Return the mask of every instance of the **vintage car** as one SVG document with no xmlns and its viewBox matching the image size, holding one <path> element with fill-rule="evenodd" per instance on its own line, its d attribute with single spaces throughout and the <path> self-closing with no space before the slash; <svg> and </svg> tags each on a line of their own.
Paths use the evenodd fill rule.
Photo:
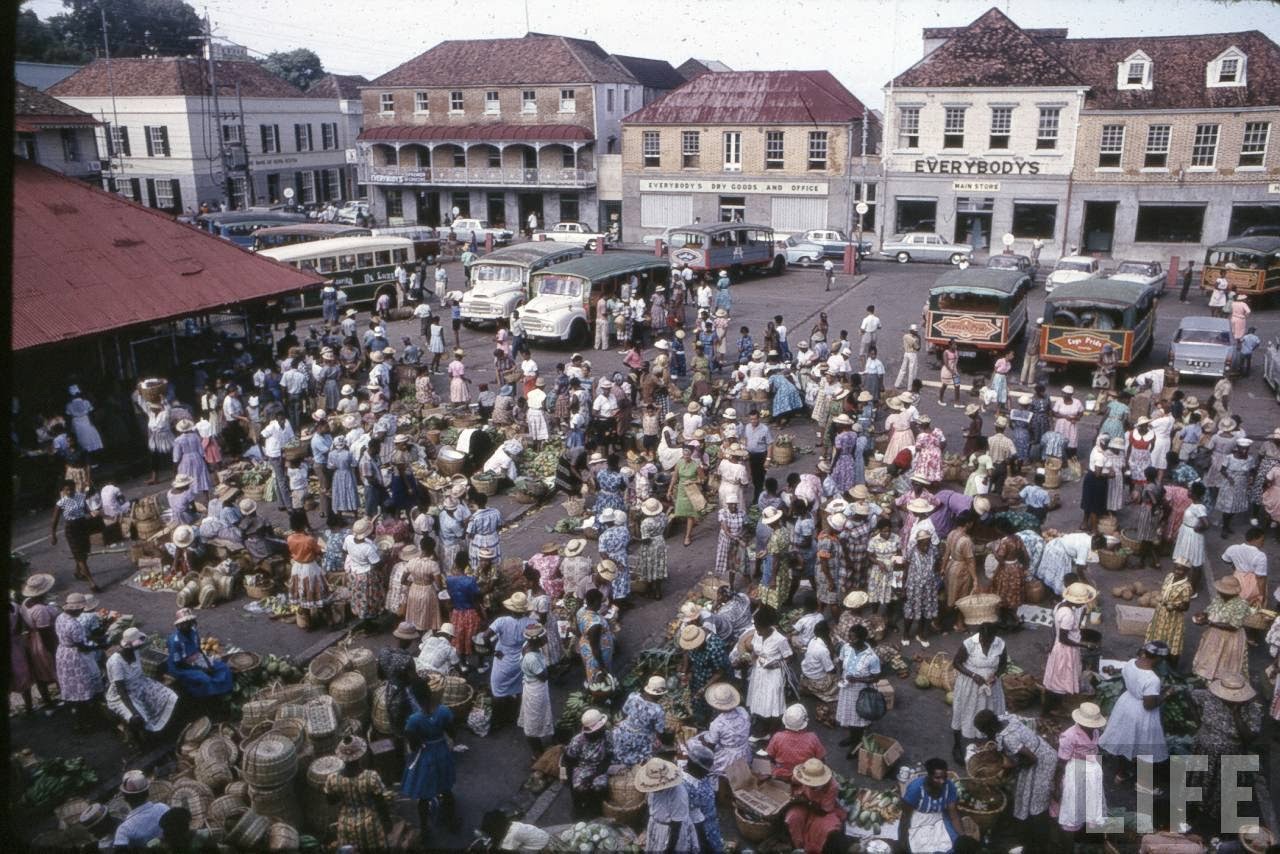
<svg viewBox="0 0 1280 854">
<path fill-rule="evenodd" d="M 843 258 L 846 247 L 854 244 L 854 240 L 847 237 L 843 231 L 836 229 L 812 229 L 801 234 L 792 236 L 801 241 L 815 244 L 821 247 L 825 256 L 835 258 Z M 864 239 L 858 243 L 859 257 L 864 258 L 871 254 L 871 242 Z"/>
<path fill-rule="evenodd" d="M 487 221 L 473 218 L 457 218 L 451 225 L 442 227 L 441 231 L 447 233 L 451 230 L 458 241 L 469 241 L 473 233 L 479 243 L 483 243 L 487 235 L 492 235 L 494 245 L 504 245 L 512 239 L 514 233 L 509 229 L 498 227 L 491 227 Z"/>
<path fill-rule="evenodd" d="M 938 262 L 956 264 L 969 259 L 974 249 L 970 244 L 953 243 L 944 239 L 936 233 L 910 232 L 896 236 L 883 244 L 880 251 L 882 257 L 894 259 L 900 263 L 907 263 L 913 261 Z"/>
<path fill-rule="evenodd" d="M 1163 295 L 1167 282 L 1166 274 L 1160 262 L 1127 260 L 1122 262 L 1107 277 L 1113 280 L 1128 281 L 1151 286 L 1156 289 L 1157 295 Z"/>
<path fill-rule="evenodd" d="M 1182 376 L 1194 376 L 1219 378 L 1229 373 L 1235 351 L 1230 329 L 1230 322 L 1226 318 L 1192 315 L 1182 319 L 1169 347 L 1168 366 Z"/>
<path fill-rule="evenodd" d="M 1095 364 L 1105 344 L 1111 343 L 1115 350 L 1119 365 L 1126 366 L 1136 362 L 1153 341 L 1157 299 L 1153 288 L 1132 282 L 1091 278 L 1062 285 L 1046 299 L 1043 311 L 1044 322 L 1040 328 L 1040 359 L 1051 365 L 1064 366 L 1070 363 Z"/>
<path fill-rule="evenodd" d="M 1034 264 L 1028 256 L 1017 254 L 993 254 L 988 259 L 986 266 L 991 269 L 1008 270 L 1014 270 L 1030 274 L 1033 270 Z"/>
<path fill-rule="evenodd" d="M 815 243 L 805 240 L 798 236 L 792 236 L 783 242 L 784 249 L 788 264 L 795 264 L 804 267 L 822 263 L 825 259 L 825 252 L 823 247 Z"/>
<path fill-rule="evenodd" d="M 1058 287 L 1067 283 L 1081 281 L 1097 276 L 1099 272 L 1099 264 L 1097 259 L 1089 256 L 1070 255 L 1060 257 L 1055 264 L 1046 281 L 1045 288 L 1046 293 L 1051 293 Z"/>
<path fill-rule="evenodd" d="M 548 230 L 536 232 L 533 236 L 533 240 L 545 240 L 577 244 L 583 246 L 589 251 L 594 250 L 598 241 L 603 240 L 606 246 L 611 245 L 613 241 L 612 236 L 606 233 L 599 232 L 582 222 L 558 222 Z"/>
<path fill-rule="evenodd" d="M 948 271 L 942 275 L 931 289 L 925 317 L 925 340 L 932 347 L 942 349 L 951 341 L 955 341 L 961 356 L 975 356 L 982 351 L 998 354 L 1008 350 L 1025 329 L 1027 322 L 1027 295 L 1031 288 L 1031 277 L 1029 272 L 970 267 Z"/>
</svg>

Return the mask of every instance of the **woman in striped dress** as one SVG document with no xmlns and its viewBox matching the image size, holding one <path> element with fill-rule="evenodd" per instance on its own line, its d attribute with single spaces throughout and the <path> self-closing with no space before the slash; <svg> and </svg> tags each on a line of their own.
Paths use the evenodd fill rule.
<svg viewBox="0 0 1280 854">
<path fill-rule="evenodd" d="M 840 651 L 841 683 L 836 710 L 836 724 L 849 730 L 847 758 L 851 758 L 860 745 L 864 731 L 872 722 L 860 717 L 857 710 L 858 699 L 864 690 L 876 690 L 873 686 L 879 677 L 881 666 L 879 658 L 867 641 L 868 633 L 866 625 L 856 624 L 851 628 L 849 643 L 844 645 Z"/>
<path fill-rule="evenodd" d="M 1107 493 L 1105 506 L 1107 511 L 1115 513 L 1123 509 L 1129 499 L 1126 493 L 1124 472 L 1125 466 L 1124 452 L 1125 444 L 1123 439 L 1115 436 L 1108 444 L 1105 458 L 1107 475 L 1106 480 Z"/>
<path fill-rule="evenodd" d="M 663 584 L 668 576 L 668 565 L 667 546 L 664 535 L 667 524 L 667 518 L 660 500 L 655 497 L 649 497 L 641 505 L 642 518 L 639 528 L 639 547 L 635 559 L 635 569 L 638 579 L 646 581 L 649 585 L 649 595 L 656 600 L 661 600 L 663 596 Z"/>
<path fill-rule="evenodd" d="M 1163 528 L 1164 494 L 1165 488 L 1156 480 L 1157 470 L 1152 466 L 1146 469 L 1146 480 L 1138 499 L 1138 512 L 1134 521 L 1135 538 L 1141 542 L 1140 566 L 1145 566 L 1149 557 L 1153 567 L 1159 564 L 1155 551 L 1155 545 L 1160 539 Z"/>
</svg>

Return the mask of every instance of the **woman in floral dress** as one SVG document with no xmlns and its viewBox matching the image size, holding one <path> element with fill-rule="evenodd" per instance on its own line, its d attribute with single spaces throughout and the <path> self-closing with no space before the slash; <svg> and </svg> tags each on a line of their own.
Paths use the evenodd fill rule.
<svg viewBox="0 0 1280 854">
<path fill-rule="evenodd" d="M 913 460 L 913 475 L 918 474 L 933 484 L 939 483 L 943 477 L 943 449 L 947 440 L 941 430 L 932 427 L 931 418 L 925 414 L 916 418 L 915 437 L 915 454 Z"/>
<path fill-rule="evenodd" d="M 853 430 L 853 421 L 849 416 L 842 413 L 833 419 L 837 431 L 833 444 L 830 478 L 835 494 L 842 494 L 857 483 L 857 469 L 854 458 L 858 436 Z"/>
<path fill-rule="evenodd" d="M 1040 444 L 1045 433 L 1050 431 L 1050 415 L 1052 408 L 1052 401 L 1047 395 L 1046 387 L 1042 384 L 1037 384 L 1034 391 L 1034 396 L 1026 408 L 1032 413 L 1029 427 L 1033 444 Z"/>
<path fill-rule="evenodd" d="M 1233 515 L 1249 510 L 1248 492 L 1254 463 L 1250 455 L 1251 440 L 1242 436 L 1237 438 L 1234 450 L 1224 461 L 1221 468 L 1222 482 L 1215 508 L 1222 513 L 1221 531 L 1224 538 L 1230 534 Z"/>
<path fill-rule="evenodd" d="M 1225 675 L 1247 673 L 1246 641 L 1243 625 L 1245 619 L 1254 611 L 1247 601 L 1240 597 L 1241 585 L 1232 574 L 1215 581 L 1214 586 L 1217 594 L 1206 611 L 1196 615 L 1193 621 L 1208 627 L 1201 637 L 1192 665 L 1192 672 L 1209 681 Z"/>
<path fill-rule="evenodd" d="M 348 448 L 347 437 L 339 436 L 334 438 L 332 447 L 327 458 L 327 467 L 331 473 L 330 488 L 333 514 L 352 513 L 357 511 L 360 505 L 356 482 L 354 457 Z"/>
<path fill-rule="evenodd" d="M 906 567 L 904 597 L 904 623 L 902 645 L 908 646 L 912 621 L 916 626 L 915 640 L 927 649 L 930 643 L 923 638 L 928 632 L 928 625 L 938 617 L 938 587 L 935 569 L 937 547 L 935 534 L 929 526 L 915 529 L 906 559 Z"/>
<path fill-rule="evenodd" d="M 539 573 L 539 587 L 554 601 L 563 597 L 565 590 L 565 580 L 561 572 L 561 558 L 557 544 L 553 542 L 548 542 L 543 545 L 539 553 L 529 559 L 529 565 Z"/>
<path fill-rule="evenodd" d="M 643 764 L 653 755 L 657 739 L 666 731 L 666 713 L 660 703 L 667 690 L 665 680 L 660 676 L 650 677 L 643 691 L 632 692 L 624 703 L 622 710 L 623 717 L 610 733 L 615 761 L 621 764 L 632 766 Z"/>
<path fill-rule="evenodd" d="M 355 523 L 343 546 L 345 555 L 344 569 L 347 575 L 351 611 L 356 618 L 362 620 L 374 618 L 381 614 L 386 599 L 379 567 L 381 557 L 378 547 L 367 538 L 374 527 L 366 518 Z"/>
<path fill-rule="evenodd" d="M 1168 646 L 1171 666 L 1175 666 L 1182 650 L 1185 634 L 1185 613 L 1189 608 L 1192 597 L 1192 586 L 1188 576 L 1190 567 L 1183 559 L 1174 559 L 1172 571 L 1164 578 L 1152 619 L 1147 628 L 1144 642 L 1162 641 Z"/>
<path fill-rule="evenodd" d="M 792 416 L 804 408 L 804 398 L 790 377 L 783 370 L 775 370 L 768 378 L 771 395 L 771 409 L 772 417 L 779 427 L 786 426 Z"/>
<path fill-rule="evenodd" d="M 394 563 L 388 581 L 385 605 L 387 612 L 401 618 L 405 616 L 405 607 L 408 590 L 408 561 L 417 558 L 420 550 L 415 546 L 410 545 L 400 550 L 398 558 Z"/>
<path fill-rule="evenodd" d="M 626 479 L 620 470 L 621 460 L 615 452 L 607 458 L 606 467 L 602 469 L 596 474 L 595 481 L 597 496 L 593 508 L 593 512 L 598 515 L 605 509 L 626 511 L 627 507 L 624 497 L 626 486 Z"/>
<path fill-rule="evenodd" d="M 1130 410 L 1127 402 L 1131 396 L 1130 391 L 1122 389 L 1116 398 L 1109 400 L 1106 405 L 1105 415 L 1099 433 L 1113 437 L 1122 436 L 1127 432 Z"/>
<path fill-rule="evenodd" d="M 784 523 L 777 525 L 766 544 L 763 557 L 765 566 L 762 572 L 762 581 L 756 593 L 760 604 L 779 609 L 789 600 L 792 582 L 791 561 L 792 557 L 790 545 L 791 535 L 790 526 Z"/>
<path fill-rule="evenodd" d="M 55 658 L 58 685 L 61 699 L 72 706 L 78 726 L 83 726 L 79 711 L 103 691 L 102 679 L 97 664 L 91 653 L 94 646 L 87 637 L 83 624 L 78 618 L 85 608 L 84 594 L 74 593 L 68 595 L 61 614 L 55 619 L 54 628 L 58 642 Z"/>
<path fill-rule="evenodd" d="M 1206 818 L 1217 819 L 1221 809 L 1221 757 L 1246 755 L 1256 750 L 1255 742 L 1262 729 L 1262 707 L 1255 698 L 1256 692 L 1240 674 L 1230 674 L 1210 683 L 1206 689 L 1193 689 L 1191 693 L 1200 709 L 1200 725 L 1197 730 L 1192 754 L 1207 758 L 1207 765 L 1204 771 L 1192 771 L 1188 776 L 1187 785 L 1198 787 L 1204 796 L 1200 806 Z M 1253 772 L 1246 772 L 1229 783 L 1252 789 Z"/>
<path fill-rule="evenodd" d="M 711 717 L 712 711 L 705 698 L 705 689 L 715 680 L 727 679 L 731 672 L 727 645 L 725 640 L 707 631 L 695 623 L 687 623 L 682 627 L 677 643 L 685 653 L 681 671 L 687 682 L 689 693 L 693 700 L 693 712 L 700 726 L 705 726 Z"/>
<path fill-rule="evenodd" d="M 597 588 L 586 591 L 584 604 L 579 610 L 576 616 L 577 639 L 577 650 L 582 661 L 584 670 L 584 684 L 589 685 L 601 681 L 608 675 L 611 668 L 614 643 L 612 632 L 607 621 L 598 613 L 603 603 L 603 596 Z"/>
<path fill-rule="evenodd" d="M 344 547 L 344 542 L 350 531 L 341 515 L 335 513 L 328 519 L 328 529 L 321 543 L 323 550 L 319 563 L 324 573 L 340 572 L 344 571 L 345 552 Z"/>
<path fill-rule="evenodd" d="M 895 412 L 885 418 L 884 427 L 889 436 L 884 456 L 885 461 L 893 460 L 903 450 L 911 447 L 914 442 L 910 412 L 904 411 L 904 406 L 900 398 L 891 398 L 886 405 Z"/>
<path fill-rule="evenodd" d="M 1001 622 L 1006 625 L 1017 624 L 1017 609 L 1023 604 L 1024 582 L 1028 572 L 1029 556 L 1023 541 L 1013 530 L 1008 520 L 1002 518 L 996 521 L 996 528 L 1003 536 L 990 547 L 997 564 L 991 591 L 1000 596 L 999 610 Z"/>
<path fill-rule="evenodd" d="M 834 513 L 826 518 L 826 527 L 817 536 L 817 563 L 814 574 L 816 598 L 830 619 L 836 619 L 840 609 L 841 594 L 846 588 L 846 553 L 840 535 L 847 523 L 846 517 L 840 513 Z"/>
<path fill-rule="evenodd" d="M 664 535 L 668 520 L 659 499 L 650 497 L 641 504 L 642 519 L 639 527 L 640 543 L 635 558 L 635 568 L 638 578 L 649 583 L 649 595 L 659 601 L 663 596 L 663 584 L 668 575 L 667 546 Z"/>
<path fill-rule="evenodd" d="M 869 564 L 867 593 L 871 604 L 876 605 L 881 616 L 889 618 L 892 606 L 896 599 L 894 583 L 895 571 L 894 558 L 901 556 L 901 544 L 898 535 L 893 532 L 891 519 L 883 518 L 877 521 L 874 535 L 869 540 L 867 549 L 870 560 Z"/>
</svg>

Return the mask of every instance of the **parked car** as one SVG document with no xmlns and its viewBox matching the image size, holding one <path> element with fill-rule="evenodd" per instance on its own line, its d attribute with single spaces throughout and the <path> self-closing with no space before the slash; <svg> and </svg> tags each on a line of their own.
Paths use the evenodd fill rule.
<svg viewBox="0 0 1280 854">
<path fill-rule="evenodd" d="M 491 234 L 495 245 L 504 245 L 512 239 L 514 233 L 506 228 L 490 227 L 487 221 L 473 218 L 458 218 L 449 227 L 454 233 L 459 241 L 468 241 L 473 232 L 476 237 L 477 241 L 483 243 L 486 235 Z"/>
<path fill-rule="evenodd" d="M 1061 285 L 1091 278 L 1097 277 L 1099 272 L 1099 265 L 1097 259 L 1089 256 L 1069 255 L 1060 257 L 1055 264 L 1054 268 L 1047 278 L 1045 287 L 1046 293 L 1052 293 L 1055 288 Z"/>
<path fill-rule="evenodd" d="M 603 240 L 606 246 L 611 245 L 614 238 L 609 234 L 596 231 L 585 223 L 570 221 L 556 223 L 549 230 L 534 232 L 533 240 L 549 240 L 576 244 L 584 246 L 587 250 L 594 250 L 598 241 Z"/>
<path fill-rule="evenodd" d="M 1166 274 L 1160 262 L 1155 262 L 1126 260 L 1121 262 L 1108 278 L 1139 283 L 1153 287 L 1158 295 L 1163 295 L 1167 282 Z"/>
<path fill-rule="evenodd" d="M 937 233 L 917 232 L 910 232 L 896 236 L 883 244 L 879 254 L 883 257 L 894 259 L 901 263 L 920 261 L 945 262 L 955 264 L 969 260 L 974 249 L 970 244 L 953 243 L 945 240 Z"/>
<path fill-rule="evenodd" d="M 1031 260 L 1028 256 L 1016 254 L 993 254 L 988 259 L 986 266 L 992 269 L 1014 270 L 1030 274 L 1034 266 Z"/>
<path fill-rule="evenodd" d="M 792 235 L 798 241 L 816 244 L 822 248 L 825 256 L 835 258 L 843 258 L 846 247 L 854 243 L 853 239 L 846 236 L 843 231 L 836 229 L 811 229 L 800 235 Z M 864 239 L 858 243 L 859 258 L 865 258 L 871 254 L 871 244 L 869 240 Z"/>
<path fill-rule="evenodd" d="M 1230 322 L 1225 318 L 1192 315 L 1182 319 L 1169 347 L 1168 366 L 1182 376 L 1194 376 L 1220 378 L 1230 370 L 1235 350 L 1231 335 Z"/>
<path fill-rule="evenodd" d="M 662 233 L 652 234 L 647 234 L 642 236 L 642 243 L 651 248 L 659 239 L 665 244 L 670 244 L 670 235 L 674 232 L 681 230 L 684 226 L 673 226 L 663 229 Z"/>
<path fill-rule="evenodd" d="M 343 224 L 357 224 L 362 221 L 367 221 L 370 214 L 370 208 L 368 202 L 362 201 L 349 201 L 342 206 L 337 212 L 336 221 Z"/>
<path fill-rule="evenodd" d="M 1280 223 L 1273 225 L 1257 225 L 1246 228 L 1239 236 L 1243 237 L 1254 236 L 1280 236 Z"/>
<path fill-rule="evenodd" d="M 804 240 L 796 235 L 786 239 L 782 244 L 788 264 L 795 264 L 805 268 L 815 264 L 821 264 L 826 257 L 824 247 L 816 243 Z"/>
</svg>

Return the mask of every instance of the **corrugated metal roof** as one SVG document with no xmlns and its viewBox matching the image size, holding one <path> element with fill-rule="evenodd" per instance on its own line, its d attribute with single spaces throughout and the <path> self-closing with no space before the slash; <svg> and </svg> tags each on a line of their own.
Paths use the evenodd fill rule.
<svg viewBox="0 0 1280 854">
<path fill-rule="evenodd" d="M 621 251 L 612 251 L 604 254 L 588 253 L 579 258 L 551 266 L 539 271 L 534 275 L 551 274 L 570 275 L 589 279 L 640 270 L 657 265 L 665 267 L 669 264 L 666 259 L 657 257 L 650 253 Z"/>
<path fill-rule="evenodd" d="M 1147 291 L 1154 290 L 1149 286 L 1140 283 L 1109 279 L 1090 278 L 1061 285 L 1046 297 L 1046 302 L 1059 305 L 1069 302 L 1097 302 L 1129 304 L 1135 302 Z"/>
<path fill-rule="evenodd" d="M 962 270 L 951 270 L 941 275 L 930 292 L 959 292 L 982 290 L 1011 294 L 1021 285 L 1029 282 L 1028 274 L 1022 271 L 977 267 L 972 267 Z"/>
<path fill-rule="evenodd" d="M 475 141 L 590 141 L 593 137 L 587 128 L 576 125 L 527 125 L 503 123 L 451 126 L 429 125 L 394 125 L 363 129 L 359 137 L 360 141 L 452 141 L 456 140 Z"/>
<path fill-rule="evenodd" d="M 96 120 L 89 114 L 33 87 L 17 82 L 15 86 L 14 115 L 20 117 L 47 117 L 56 116 L 62 119 L 71 119 L 68 124 L 80 122 L 97 124 Z"/>
<path fill-rule="evenodd" d="M 1280 237 L 1261 235 L 1253 235 L 1251 236 L 1237 236 L 1212 245 L 1209 249 L 1229 248 L 1261 253 L 1269 253 L 1275 251 L 1280 251 Z"/>
<path fill-rule="evenodd" d="M 321 278 L 264 259 L 190 226 L 180 224 L 162 212 L 149 209 L 27 161 L 15 160 L 13 206 L 12 349 L 22 350 L 209 311 L 226 306 L 297 291 L 323 282 Z"/>
<path fill-rule="evenodd" d="M 680 88 L 665 95 L 625 118 L 625 123 L 670 125 L 699 124 L 841 124 L 861 118 L 865 113 L 865 106 L 828 71 L 743 71 L 701 74 Z"/>
</svg>

